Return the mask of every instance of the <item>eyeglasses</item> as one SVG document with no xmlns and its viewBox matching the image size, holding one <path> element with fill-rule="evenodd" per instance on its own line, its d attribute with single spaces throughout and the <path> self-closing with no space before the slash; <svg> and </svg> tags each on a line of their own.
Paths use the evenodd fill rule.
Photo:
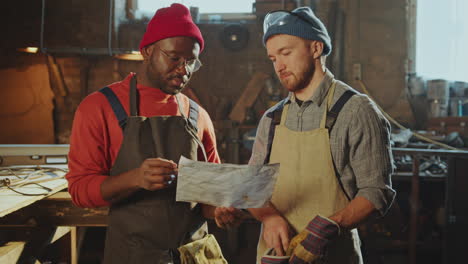
<svg viewBox="0 0 468 264">
<path fill-rule="evenodd" d="M 300 15 L 299 14 L 284 10 L 275 10 L 277 11 L 272 11 L 268 13 L 265 17 L 263 25 L 263 32 L 266 33 L 269 28 L 270 27 L 276 25 L 276 26 L 280 26 L 288 24 L 299 19 L 311 25 L 313 25 L 311 22 L 304 18 Z"/>
<path fill-rule="evenodd" d="M 188 71 L 192 73 L 198 71 L 202 65 L 201 61 L 197 58 L 192 59 L 188 60 L 183 58 L 179 56 L 172 56 L 162 49 L 158 47 L 158 48 L 171 62 L 175 68 L 179 68 L 180 66 L 184 65 Z"/>
</svg>

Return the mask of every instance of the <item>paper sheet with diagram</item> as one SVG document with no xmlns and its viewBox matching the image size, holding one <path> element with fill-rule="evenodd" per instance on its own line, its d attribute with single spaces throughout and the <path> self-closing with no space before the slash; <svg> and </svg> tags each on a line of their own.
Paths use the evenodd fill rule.
<svg viewBox="0 0 468 264">
<path fill-rule="evenodd" d="M 242 208 L 256 208 L 263 207 L 271 198 L 279 171 L 279 164 L 253 165 L 218 164 L 212 163 L 193 161 L 182 156 L 179 162 L 176 201 L 197 202 L 216 206 Z"/>
</svg>

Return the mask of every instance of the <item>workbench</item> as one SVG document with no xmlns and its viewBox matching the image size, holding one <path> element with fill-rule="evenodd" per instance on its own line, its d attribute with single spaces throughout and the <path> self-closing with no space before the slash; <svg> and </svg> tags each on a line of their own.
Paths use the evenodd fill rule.
<svg viewBox="0 0 468 264">
<path fill-rule="evenodd" d="M 75 226 L 64 224 L 59 221 L 50 221 L 50 217 L 57 216 L 69 216 L 69 208 L 75 208 L 71 203 L 70 197 L 66 191 L 67 182 L 64 178 L 67 168 L 67 156 L 69 149 L 69 145 L 0 145 L 0 263 L 35 263 L 35 258 L 44 247 L 67 235 L 71 236 L 70 263 L 77 263 L 76 241 L 77 231 Z M 58 211 L 56 201 L 66 201 L 68 209 Z"/>
<path fill-rule="evenodd" d="M 46 190 L 40 187 L 33 184 L 26 185 L 20 188 L 9 189 L 4 187 L 0 189 L 0 217 L 2 217 L 27 206 L 32 204 L 37 201 L 41 200 L 46 197 L 54 194 L 67 188 L 67 181 L 63 177 L 65 173 L 64 171 L 58 171 L 55 179 L 51 177 L 50 181 L 39 183 L 43 186 L 51 190 Z M 11 175 L 0 174 L 0 180 L 5 179 L 13 179 L 15 178 Z M 16 192 L 14 190 L 20 191 L 27 194 L 39 194 L 44 193 L 44 195 L 23 195 Z M 66 169 L 66 166 L 54 166 L 62 169 Z M 36 167 L 30 167 L 33 169 Z"/>
<path fill-rule="evenodd" d="M 65 191 L 61 191 L 37 201 L 5 216 L 0 218 L 0 230 L 13 232 L 20 231 L 27 231 L 30 235 L 19 235 L 18 239 L 30 238 L 30 245 L 23 241 L 21 245 L 15 241 L 17 248 L 24 247 L 24 250 L 16 252 L 16 258 L 30 258 L 35 256 L 44 246 L 55 241 L 69 232 L 71 237 L 70 242 L 70 247 L 71 263 L 76 264 L 78 259 L 80 244 L 83 236 L 80 227 L 99 226 L 107 226 L 107 220 L 108 208 L 79 208 L 73 205 L 69 193 Z M 15 262 L 4 262 L 1 255 L 0 256 L 0 263 L 17 263 Z M 0 246 L 0 254 L 2 251 Z"/>
<path fill-rule="evenodd" d="M 5 186 L 7 182 L 3 181 L 2 189 L 0 187 L 0 221 L 7 219 L 12 219 L 9 215 L 13 215 L 17 212 L 21 212 L 25 209 L 35 205 L 35 203 L 53 195 L 58 192 L 67 188 L 67 182 L 63 177 L 66 172 L 59 171 L 56 176 L 55 180 L 53 176 L 45 182 L 41 182 L 39 186 L 35 184 L 29 184 L 21 187 Z M 24 237 L 15 239 L 0 247 L 0 263 L 17 263 L 23 253 L 29 250 L 24 250 L 30 247 Z M 61 227 L 59 228 L 54 228 L 52 237 L 49 242 L 52 243 L 71 231 L 70 228 Z M 10 227 L 17 227 L 22 225 L 16 219 L 5 225 L 0 225 L 0 233 L 7 237 L 5 230 L 11 231 Z M 16 177 L 11 174 L 5 175 L 7 173 L 0 174 L 0 180 L 4 180 L 6 179 L 14 181 Z M 27 224 L 33 229 L 38 226 L 32 217 Z M 21 233 L 21 230 L 15 230 L 16 232 Z M 37 194 L 45 193 L 42 195 L 37 195 Z M 4 169 L 3 172 L 8 171 Z"/>
</svg>

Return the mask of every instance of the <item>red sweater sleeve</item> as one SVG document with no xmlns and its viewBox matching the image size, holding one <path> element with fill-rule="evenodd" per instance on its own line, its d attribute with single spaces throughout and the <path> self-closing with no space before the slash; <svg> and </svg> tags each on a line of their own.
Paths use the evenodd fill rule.
<svg viewBox="0 0 468 264">
<path fill-rule="evenodd" d="M 79 106 L 75 114 L 70 141 L 69 164 L 69 171 L 66 176 L 68 183 L 69 192 L 75 205 L 82 207 L 96 207 L 107 206 L 108 202 L 103 199 L 100 189 L 101 183 L 105 180 L 109 173 L 111 165 L 111 159 L 109 156 L 109 133 L 105 123 L 106 114 L 103 108 L 106 104 L 104 94 L 96 93 L 85 98 Z M 109 116 L 114 119 L 113 122 L 118 122 L 115 117 Z"/>
</svg>

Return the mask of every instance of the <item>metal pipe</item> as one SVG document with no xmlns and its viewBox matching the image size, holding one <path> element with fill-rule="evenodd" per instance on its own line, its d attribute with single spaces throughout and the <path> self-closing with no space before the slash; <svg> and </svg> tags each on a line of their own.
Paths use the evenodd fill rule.
<svg viewBox="0 0 468 264">
<path fill-rule="evenodd" d="M 109 18 L 108 35 L 108 51 L 110 56 L 114 55 L 113 54 L 112 49 L 112 37 L 113 13 L 113 6 L 114 0 L 109 0 Z"/>
<path fill-rule="evenodd" d="M 396 154 L 404 154 L 413 155 L 417 154 L 426 155 L 435 155 L 448 157 L 452 156 L 461 157 L 468 157 L 468 151 L 460 150 L 456 150 L 434 149 L 428 149 L 406 148 L 392 148 L 393 153 Z"/>
<path fill-rule="evenodd" d="M 47 0 L 42 0 L 41 17 L 40 37 L 40 50 L 43 54 L 44 52 L 44 30 L 45 12 L 45 1 Z"/>
<path fill-rule="evenodd" d="M 453 252 L 453 250 L 450 250 L 449 247 L 454 244 L 448 243 L 448 239 L 453 239 L 453 227 L 455 227 L 456 215 L 454 208 L 456 204 L 455 201 L 456 198 L 455 195 L 451 195 L 448 193 L 456 193 L 455 188 L 456 180 L 456 168 L 455 170 L 456 162 L 455 157 L 448 158 L 447 165 L 448 163 L 448 173 L 446 181 L 445 190 L 445 214 L 444 223 L 445 227 L 442 234 L 445 241 L 442 244 L 442 264 L 449 264 L 451 259 L 454 259 L 449 254 Z M 450 234 L 452 237 L 449 238 Z"/>
<path fill-rule="evenodd" d="M 133 52 L 132 50 L 115 48 L 113 49 L 109 52 L 109 48 L 91 48 L 71 47 L 67 47 L 63 48 L 44 48 L 43 52 L 45 53 L 64 54 L 71 54 L 92 55 L 99 55 L 120 54 L 130 54 Z"/>
<path fill-rule="evenodd" d="M 419 167 L 420 163 L 419 159 L 419 155 L 413 155 L 413 173 L 411 181 L 411 189 L 410 210 L 409 243 L 409 253 L 408 251 L 409 259 L 409 264 L 416 264 L 417 237 L 418 233 L 418 221 L 419 199 L 420 188 L 419 183 Z"/>
</svg>

